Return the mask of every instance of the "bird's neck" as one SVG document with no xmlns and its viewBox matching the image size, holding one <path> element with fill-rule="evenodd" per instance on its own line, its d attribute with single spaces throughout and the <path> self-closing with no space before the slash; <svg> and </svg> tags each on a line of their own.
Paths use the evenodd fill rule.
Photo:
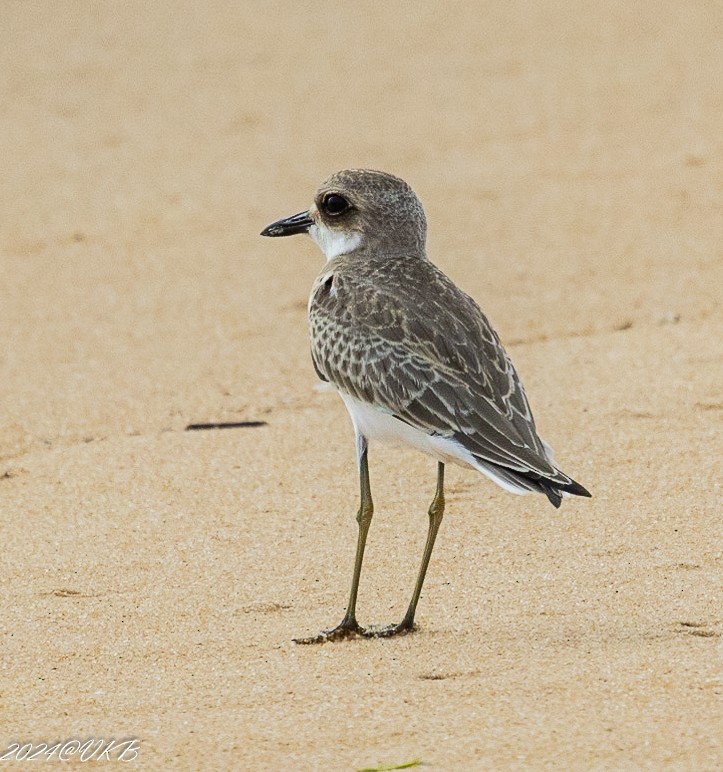
<svg viewBox="0 0 723 772">
<path fill-rule="evenodd" d="M 310 228 L 309 233 L 311 237 L 315 242 L 320 247 L 326 258 L 327 262 L 339 256 L 351 253 L 358 249 L 362 244 L 362 237 L 360 233 L 352 231 L 339 231 L 331 229 L 322 224 L 315 224 Z"/>
</svg>

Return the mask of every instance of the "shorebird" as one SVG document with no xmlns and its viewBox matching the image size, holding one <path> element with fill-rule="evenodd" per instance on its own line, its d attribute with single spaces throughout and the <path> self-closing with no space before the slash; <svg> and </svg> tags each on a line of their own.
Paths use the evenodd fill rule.
<svg viewBox="0 0 723 772">
<path fill-rule="evenodd" d="M 311 208 L 268 225 L 260 235 L 276 237 L 308 233 L 324 253 L 327 261 L 313 284 L 308 307 L 312 359 L 318 377 L 336 387 L 350 415 L 356 436 L 361 501 L 357 515 L 358 537 L 349 602 L 340 625 L 296 643 L 318 643 L 358 636 L 386 637 L 413 631 L 416 609 L 445 506 L 444 487 L 445 463 L 455 463 L 481 472 L 503 488 L 517 494 L 540 492 L 557 508 L 565 495 L 590 496 L 588 490 L 558 469 L 549 447 L 538 435 L 523 385 L 499 338 L 478 305 L 427 258 L 425 245 L 427 225 L 422 205 L 410 185 L 398 178 L 378 170 L 346 170 L 335 173 L 320 186 Z M 368 445 L 371 440 L 405 443 L 437 459 L 437 489 L 429 509 L 428 533 L 414 590 L 406 613 L 400 624 L 362 628 L 356 620 L 357 593 L 366 541 L 373 513 L 368 466 Z"/>
</svg>

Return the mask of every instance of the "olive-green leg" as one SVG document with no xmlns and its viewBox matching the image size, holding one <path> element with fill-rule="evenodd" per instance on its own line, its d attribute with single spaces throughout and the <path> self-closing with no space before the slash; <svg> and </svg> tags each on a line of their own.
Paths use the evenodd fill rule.
<svg viewBox="0 0 723 772">
<path fill-rule="evenodd" d="M 361 571 L 366 541 L 373 514 L 373 506 L 369 478 L 367 452 L 367 442 L 363 436 L 357 437 L 360 479 L 360 506 L 357 514 L 358 530 L 358 536 L 351 589 L 346 612 L 341 622 L 334 629 L 322 631 L 319 635 L 306 638 L 295 639 L 295 643 L 304 644 L 319 643 L 344 639 L 360 635 L 364 632 L 356 620 L 356 604 Z"/>
<path fill-rule="evenodd" d="M 444 513 L 445 506 L 444 489 L 444 466 L 443 462 L 438 462 L 437 473 L 437 486 L 435 495 L 428 512 L 429 516 L 429 527 L 420 568 L 412 597 L 406 613 L 402 621 L 398 624 L 376 629 L 371 627 L 362 633 L 368 637 L 389 637 L 410 632 L 415 629 L 414 620 L 417 606 L 436 538 Z"/>
</svg>

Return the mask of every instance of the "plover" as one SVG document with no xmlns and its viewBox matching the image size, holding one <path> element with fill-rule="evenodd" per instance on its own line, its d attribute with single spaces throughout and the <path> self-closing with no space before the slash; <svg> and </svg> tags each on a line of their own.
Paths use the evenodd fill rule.
<svg viewBox="0 0 723 772">
<path fill-rule="evenodd" d="M 557 508 L 565 495 L 591 496 L 587 490 L 557 468 L 550 447 L 539 437 L 523 386 L 505 349 L 479 306 L 427 258 L 425 246 L 427 225 L 422 205 L 410 185 L 398 178 L 378 170 L 343 170 L 323 182 L 310 209 L 272 223 L 260 235 L 276 237 L 308 232 L 327 259 L 312 288 L 308 307 L 312 360 L 318 376 L 336 387 L 349 412 L 355 430 L 361 493 L 358 515 L 358 537 L 350 597 L 344 617 L 337 627 L 297 642 L 314 643 L 357 636 L 384 637 L 413 631 L 417 604 L 445 506 L 444 487 L 445 464 L 452 463 L 477 470 L 512 493 L 540 492 Z M 364 550 L 373 510 L 368 468 L 368 443 L 373 440 L 407 443 L 437 459 L 437 488 L 429 510 L 428 532 L 419 573 L 407 611 L 400 624 L 362 629 L 356 618 L 356 601 Z"/>
</svg>

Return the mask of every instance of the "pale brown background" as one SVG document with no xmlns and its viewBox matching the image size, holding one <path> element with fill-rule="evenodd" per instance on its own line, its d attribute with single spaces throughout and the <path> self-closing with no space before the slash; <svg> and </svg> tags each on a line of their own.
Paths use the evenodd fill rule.
<svg viewBox="0 0 723 772">
<path fill-rule="evenodd" d="M 416 760 L 433 769 L 720 769 L 723 764 L 723 694 L 721 498 L 722 76 L 723 11 L 720 2 L 468 2 L 464 3 L 36 2 L 0 3 L 0 561 L 0 743 L 94 737 L 138 737 L 144 769 L 348 769 Z M 306 341 L 305 302 L 322 257 L 309 239 L 263 240 L 257 234 L 266 223 L 309 206 L 317 183 L 347 165 L 381 168 L 407 178 L 427 206 L 430 256 L 481 303 L 503 336 L 526 384 L 541 430 L 564 468 L 593 491 L 593 500 L 568 500 L 557 512 L 541 497 L 512 497 L 476 474 L 450 468 L 448 509 L 420 607 L 417 635 L 300 649 L 290 639 L 338 622 L 346 602 L 356 531 L 357 484 L 351 428 L 339 398 L 316 390 Z M 361 622 L 390 622 L 403 613 L 421 552 L 435 463 L 411 452 L 372 448 L 371 467 L 376 506 L 359 602 Z M 267 420 L 264 428 L 198 433 L 182 431 L 189 421 Z"/>
</svg>

